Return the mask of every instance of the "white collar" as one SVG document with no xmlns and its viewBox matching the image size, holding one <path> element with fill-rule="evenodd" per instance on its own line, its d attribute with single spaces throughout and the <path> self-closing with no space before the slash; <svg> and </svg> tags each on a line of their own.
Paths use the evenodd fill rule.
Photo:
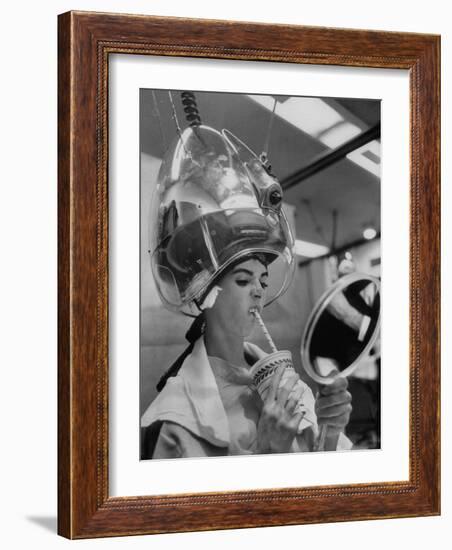
<svg viewBox="0 0 452 550">
<path fill-rule="evenodd" d="M 220 396 L 215 378 L 210 365 L 205 346 L 203 337 L 200 337 L 195 343 L 192 352 L 186 359 L 181 367 L 180 374 L 184 382 L 185 389 L 192 405 L 203 433 L 198 435 L 217 445 L 221 444 L 229 446 L 230 440 L 230 431 L 226 413 Z"/>
<path fill-rule="evenodd" d="M 230 432 L 226 414 L 208 358 L 202 336 L 195 342 L 193 350 L 186 358 L 177 375 L 169 378 L 163 389 L 156 397 L 142 416 L 141 421 L 141 427 L 147 427 L 156 422 L 168 421 L 176 423 L 189 430 L 190 432 L 216 446 L 229 447 L 230 441 Z"/>
</svg>

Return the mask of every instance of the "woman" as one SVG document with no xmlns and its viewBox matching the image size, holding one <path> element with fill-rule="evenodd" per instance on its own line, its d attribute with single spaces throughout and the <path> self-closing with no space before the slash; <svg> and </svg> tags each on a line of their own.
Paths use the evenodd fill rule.
<svg viewBox="0 0 452 550">
<path fill-rule="evenodd" d="M 263 402 L 254 386 L 250 370 L 251 365 L 266 354 L 256 346 L 246 342 L 256 323 L 252 310 L 256 308 L 262 311 L 269 277 L 268 269 L 260 256 L 253 255 L 232 266 L 218 282 L 219 291 L 214 306 L 204 311 L 205 329 L 195 342 L 192 352 L 187 356 L 176 377 L 169 377 L 163 390 L 144 415 L 142 425 L 150 426 L 147 455 L 156 458 L 215 456 L 242 454 L 280 453 L 312 450 L 318 425 L 328 424 L 328 429 L 325 450 L 335 450 L 340 436 L 348 422 L 351 410 L 351 397 L 347 390 L 347 381 L 343 379 L 321 389 L 315 404 L 312 393 L 295 372 L 284 384 L 280 385 L 283 369 L 279 369 L 274 376 L 269 393 Z M 344 436 L 341 448 L 347 448 Z M 297 407 L 300 401 L 304 404 L 304 409 Z"/>
<path fill-rule="evenodd" d="M 283 369 L 279 369 L 273 377 L 268 395 L 262 400 L 253 385 L 251 366 L 266 354 L 260 349 L 246 340 L 256 324 L 254 309 L 260 310 L 287 289 L 294 266 L 292 234 L 282 209 L 282 191 L 278 181 L 250 150 L 231 134 L 200 126 L 187 128 L 163 161 L 154 202 L 151 250 L 151 264 L 158 291 L 164 305 L 173 310 L 199 314 L 186 336 L 191 344 L 159 383 L 159 394 L 143 415 L 141 424 L 145 433 L 142 458 L 167 458 L 312 451 L 320 423 L 329 425 L 325 449 L 347 448 L 349 441 L 341 435 L 350 415 L 351 399 L 345 379 L 321 389 L 316 401 L 311 391 L 295 372 L 282 383 Z M 277 264 L 280 275 L 273 284 L 268 272 Z"/>
</svg>

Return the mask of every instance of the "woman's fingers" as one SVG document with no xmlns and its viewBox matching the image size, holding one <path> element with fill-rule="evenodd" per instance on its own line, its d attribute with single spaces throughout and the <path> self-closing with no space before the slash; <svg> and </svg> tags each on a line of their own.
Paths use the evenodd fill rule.
<svg viewBox="0 0 452 550">
<path fill-rule="evenodd" d="M 297 411 L 293 413 L 292 417 L 289 422 L 289 426 L 292 430 L 296 432 L 298 429 L 300 423 L 306 413 L 306 409 L 298 409 Z"/>
<path fill-rule="evenodd" d="M 276 398 L 278 403 L 283 407 L 285 406 L 291 393 L 295 386 L 298 382 L 299 378 L 297 374 L 293 373 L 277 391 L 277 394 Z"/>
<path fill-rule="evenodd" d="M 319 391 L 315 406 L 315 411 L 317 415 L 317 421 L 319 425 L 326 425 L 335 431 L 341 432 L 349 422 L 352 407 L 351 403 L 352 399 L 351 395 L 347 390 L 348 386 L 348 382 L 346 378 L 337 378 L 333 384 L 322 386 Z"/>
<path fill-rule="evenodd" d="M 306 410 L 300 406 L 300 399 L 303 393 L 299 377 L 295 372 L 291 371 L 283 381 L 283 376 L 285 371 L 285 367 L 278 367 L 271 381 L 269 390 L 264 402 L 264 404 L 258 425 L 258 447 L 265 452 L 285 452 L 289 451 L 301 421 L 306 413 Z"/>
<path fill-rule="evenodd" d="M 352 410 L 352 405 L 349 403 L 343 403 L 333 406 L 329 407 L 325 409 L 319 410 L 318 414 L 318 418 L 331 419 L 340 416 L 344 414 L 350 414 Z"/>
<path fill-rule="evenodd" d="M 293 414 L 295 410 L 299 403 L 299 399 L 292 391 L 292 393 L 289 397 L 286 403 L 286 409 L 289 414 Z"/>
<path fill-rule="evenodd" d="M 318 425 L 322 425 L 326 424 L 329 427 L 343 429 L 348 424 L 350 415 L 348 411 L 342 414 L 333 418 L 329 418 L 321 417 L 318 418 Z"/>
<path fill-rule="evenodd" d="M 268 401 L 274 401 L 276 398 L 278 388 L 280 384 L 281 379 L 283 375 L 285 368 L 284 366 L 279 366 L 276 370 L 275 374 L 273 375 L 271 384 L 267 397 Z"/>
<path fill-rule="evenodd" d="M 346 378 L 338 378 L 331 384 L 325 385 L 320 388 L 319 393 L 320 395 L 325 396 L 341 392 L 345 390 L 348 386 L 348 382 Z"/>
<path fill-rule="evenodd" d="M 344 391 L 326 396 L 322 396 L 318 397 L 316 404 L 316 410 L 322 410 L 339 405 L 347 404 L 351 402 L 352 398 L 351 394 L 347 391 Z"/>
</svg>

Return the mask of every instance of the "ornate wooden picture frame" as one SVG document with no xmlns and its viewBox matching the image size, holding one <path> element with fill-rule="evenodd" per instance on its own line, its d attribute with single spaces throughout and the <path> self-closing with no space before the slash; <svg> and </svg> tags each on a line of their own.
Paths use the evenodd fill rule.
<svg viewBox="0 0 452 550">
<path fill-rule="evenodd" d="M 82 12 L 70 12 L 59 16 L 58 171 L 58 207 L 59 211 L 58 274 L 59 309 L 58 322 L 58 454 L 58 532 L 67 538 L 79 538 L 283 525 L 431 515 L 440 514 L 440 376 L 439 371 L 440 289 L 440 136 L 440 37 L 431 35 L 260 24 Z M 410 86 L 410 364 L 409 481 L 204 493 L 109 497 L 108 469 L 109 459 L 109 363 L 108 350 L 109 332 L 108 301 L 109 289 L 108 250 L 109 235 L 108 184 L 108 108 L 109 56 L 115 54 L 192 57 L 409 70 Z"/>
</svg>

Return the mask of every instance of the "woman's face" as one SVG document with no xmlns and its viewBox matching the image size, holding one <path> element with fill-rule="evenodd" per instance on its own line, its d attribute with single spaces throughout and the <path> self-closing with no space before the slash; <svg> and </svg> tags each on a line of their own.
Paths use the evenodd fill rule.
<svg viewBox="0 0 452 550">
<path fill-rule="evenodd" d="M 208 310 L 208 323 L 213 321 L 219 323 L 224 331 L 230 332 L 245 337 L 252 332 L 256 320 L 252 310 L 257 308 L 260 313 L 265 302 L 268 277 L 268 268 L 257 259 L 252 258 L 234 266 L 217 284 L 222 289 L 219 293 L 212 309 Z"/>
</svg>

